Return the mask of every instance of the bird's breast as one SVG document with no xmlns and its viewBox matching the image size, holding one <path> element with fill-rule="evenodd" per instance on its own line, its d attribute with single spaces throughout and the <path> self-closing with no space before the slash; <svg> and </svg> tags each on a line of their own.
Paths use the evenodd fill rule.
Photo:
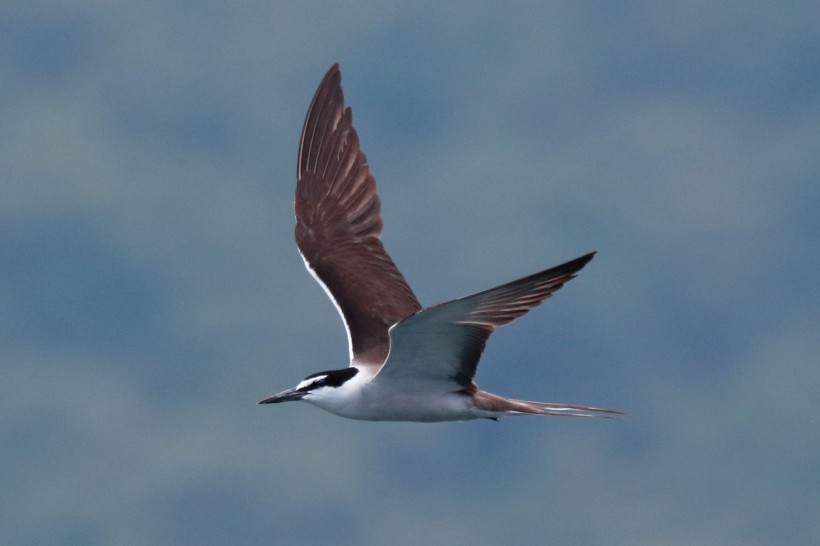
<svg viewBox="0 0 820 546">
<path fill-rule="evenodd" d="M 362 386 L 356 393 L 348 392 L 344 398 L 309 401 L 325 410 L 340 416 L 352 419 L 375 421 L 407 421 L 422 422 L 455 421 L 473 419 L 477 417 L 472 401 L 472 397 L 466 394 L 457 392 L 416 392 L 404 390 L 388 391 L 372 384 Z"/>
</svg>

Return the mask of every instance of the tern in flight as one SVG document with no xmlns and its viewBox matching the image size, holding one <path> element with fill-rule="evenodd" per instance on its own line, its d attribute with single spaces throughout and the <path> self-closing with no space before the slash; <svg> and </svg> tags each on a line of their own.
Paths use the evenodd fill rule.
<svg viewBox="0 0 820 546">
<path fill-rule="evenodd" d="M 619 411 L 593 407 L 509 399 L 479 389 L 473 378 L 486 342 L 495 329 L 510 322 L 534 308 L 576 275 L 594 256 L 594 251 L 558 266 L 470 296 L 423 308 L 379 240 L 383 225 L 375 182 L 353 126 L 350 108 L 345 108 L 339 66 L 333 65 L 322 80 L 309 107 L 299 144 L 295 204 L 295 239 L 306 266 L 337 307 L 347 329 L 350 362 L 347 368 L 319 372 L 309 375 L 296 386 L 261 401 L 261 405 L 301 400 L 343 417 L 360 420 L 437 422 L 497 418 L 510 415 L 615 416 Z"/>
</svg>

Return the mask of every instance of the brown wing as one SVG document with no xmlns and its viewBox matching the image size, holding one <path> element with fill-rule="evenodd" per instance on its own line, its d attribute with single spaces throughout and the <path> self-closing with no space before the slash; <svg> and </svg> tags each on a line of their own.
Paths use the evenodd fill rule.
<svg viewBox="0 0 820 546">
<path fill-rule="evenodd" d="M 485 291 L 430 307 L 401 322 L 391 329 L 391 351 L 388 359 L 374 380 L 397 382 L 407 380 L 417 385 L 424 381 L 427 389 L 452 390 L 459 387 L 474 393 L 478 389 L 473 381 L 479 361 L 487 340 L 496 327 L 504 325 L 523 315 L 556 292 L 593 258 L 593 252 L 558 266 Z"/>
<path fill-rule="evenodd" d="M 422 307 L 380 241 L 382 222 L 376 185 L 352 124 L 351 109 L 345 108 L 338 63 L 334 64 L 323 79 L 310 105 L 303 128 L 299 150 L 295 204 L 296 224 L 295 233 L 297 245 L 309 270 L 318 280 L 336 305 L 346 325 L 351 356 L 358 364 L 382 365 L 389 349 L 388 327 L 418 311 Z"/>
<path fill-rule="evenodd" d="M 468 300 L 472 308 L 466 321 L 491 333 L 498 326 L 504 325 L 523 315 L 549 297 L 569 280 L 593 258 L 596 252 L 592 252 L 555 267 L 467 297 L 457 301 Z"/>
</svg>

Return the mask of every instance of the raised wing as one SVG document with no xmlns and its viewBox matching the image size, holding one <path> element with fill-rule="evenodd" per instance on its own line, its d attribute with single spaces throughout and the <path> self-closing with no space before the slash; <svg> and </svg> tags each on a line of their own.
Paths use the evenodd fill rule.
<svg viewBox="0 0 820 546">
<path fill-rule="evenodd" d="M 423 386 L 425 391 L 436 389 L 447 391 L 462 389 L 472 393 L 478 391 L 473 379 L 487 340 L 496 327 L 507 324 L 537 306 L 568 281 L 594 257 L 594 251 L 553 268 L 479 293 L 428 308 L 400 322 L 390 329 L 391 348 L 386 362 L 373 381 L 378 382 L 386 381 Z"/>
<path fill-rule="evenodd" d="M 310 105 L 302 132 L 299 150 L 295 204 L 296 225 L 295 232 L 297 245 L 309 270 L 332 299 L 340 313 L 347 329 L 351 360 L 359 364 L 381 365 L 387 357 L 389 346 L 388 328 L 416 312 L 422 307 L 380 241 L 382 222 L 376 185 L 352 124 L 351 109 L 345 108 L 338 63 L 334 64 L 323 79 Z"/>
</svg>

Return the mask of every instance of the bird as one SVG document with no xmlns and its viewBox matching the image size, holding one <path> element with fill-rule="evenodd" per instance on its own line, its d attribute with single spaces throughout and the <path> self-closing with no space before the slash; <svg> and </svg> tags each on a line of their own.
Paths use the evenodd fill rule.
<svg viewBox="0 0 820 546">
<path fill-rule="evenodd" d="M 298 148 L 297 177 L 294 205 L 296 222 L 294 239 L 307 269 L 333 302 L 345 325 L 349 350 L 349 366 L 310 374 L 293 387 L 258 402 L 262 404 L 303 401 L 342 417 L 358 420 L 428 422 L 459 421 L 519 415 L 592 416 L 618 416 L 620 411 L 595 407 L 510 399 L 479 389 L 474 378 L 486 342 L 495 329 L 514 320 L 540 304 L 573 277 L 595 256 L 594 251 L 552 268 L 465 297 L 423 308 L 383 245 L 381 207 L 374 178 L 352 123 L 351 108 L 345 106 L 338 62 L 329 69 L 317 89 L 307 111 Z"/>
</svg>

